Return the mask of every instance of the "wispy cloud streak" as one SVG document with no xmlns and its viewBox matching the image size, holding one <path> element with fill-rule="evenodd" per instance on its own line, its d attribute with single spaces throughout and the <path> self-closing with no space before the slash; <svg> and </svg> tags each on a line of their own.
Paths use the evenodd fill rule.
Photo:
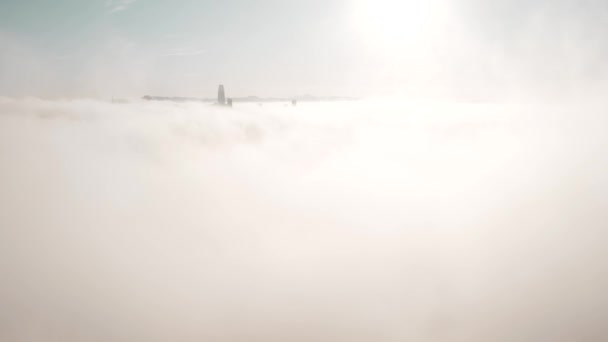
<svg viewBox="0 0 608 342">
<path fill-rule="evenodd" d="M 163 55 L 163 56 L 168 57 L 177 57 L 192 56 L 204 54 L 207 51 L 204 49 L 200 49 L 198 50 L 183 50 L 171 52 Z"/>
<path fill-rule="evenodd" d="M 106 8 L 108 9 L 109 13 L 113 13 L 123 11 L 128 9 L 131 5 L 137 1 L 138 0 L 108 0 L 106 3 Z"/>
</svg>

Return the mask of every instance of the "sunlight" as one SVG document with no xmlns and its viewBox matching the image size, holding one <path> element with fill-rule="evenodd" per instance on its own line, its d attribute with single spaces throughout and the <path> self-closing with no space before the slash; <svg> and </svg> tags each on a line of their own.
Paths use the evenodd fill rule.
<svg viewBox="0 0 608 342">
<path fill-rule="evenodd" d="M 399 54 L 423 47 L 434 35 L 446 11 L 442 1 L 436 0 L 419 1 L 413 0 L 355 0 L 352 19 L 356 31 L 360 34 L 372 50 L 382 53 Z"/>
</svg>

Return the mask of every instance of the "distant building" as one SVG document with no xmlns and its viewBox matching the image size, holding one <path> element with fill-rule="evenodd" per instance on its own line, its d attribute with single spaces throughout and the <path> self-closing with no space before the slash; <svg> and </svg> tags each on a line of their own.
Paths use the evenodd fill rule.
<svg viewBox="0 0 608 342">
<path fill-rule="evenodd" d="M 218 105 L 226 105 L 226 99 L 225 94 L 224 85 L 219 85 L 217 103 L 218 101 Z"/>
</svg>

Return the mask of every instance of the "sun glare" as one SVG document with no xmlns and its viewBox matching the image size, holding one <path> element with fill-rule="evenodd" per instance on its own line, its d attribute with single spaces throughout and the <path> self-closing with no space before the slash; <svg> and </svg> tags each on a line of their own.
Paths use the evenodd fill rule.
<svg viewBox="0 0 608 342">
<path fill-rule="evenodd" d="M 354 5 L 353 18 L 355 29 L 364 39 L 371 49 L 380 52 L 397 53 L 419 48 L 425 44 L 433 35 L 445 10 L 438 0 L 356 0 Z"/>
</svg>

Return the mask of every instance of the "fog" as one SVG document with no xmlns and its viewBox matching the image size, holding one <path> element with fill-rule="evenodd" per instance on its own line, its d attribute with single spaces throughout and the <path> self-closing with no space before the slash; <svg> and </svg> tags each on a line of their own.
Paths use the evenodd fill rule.
<svg viewBox="0 0 608 342">
<path fill-rule="evenodd" d="M 519 1 L 437 0 L 177 1 L 0 1 L 0 340 L 65 342 L 234 341 L 463 341 L 472 342 L 608 341 L 608 257 L 605 246 L 608 236 L 608 146 L 605 92 L 607 88 L 606 1 L 535 0 Z M 143 95 L 214 98 L 218 84 L 226 84 L 227 98 L 284 98 L 285 102 L 235 102 L 232 108 L 200 102 L 143 101 Z M 346 98 L 350 101 L 288 101 L 292 99 Z"/>
<path fill-rule="evenodd" d="M 132 102 L 124 105 L 94 100 L 57 101 L 2 98 L 0 102 L 0 275 L 0 338 L 5 341 L 542 341 L 604 340 L 607 314 L 606 212 L 608 158 L 604 155 L 606 119 L 600 102 L 555 105 L 409 101 L 388 98 L 336 103 L 302 103 L 295 107 L 278 104 L 240 104 L 231 109 L 193 103 Z"/>
</svg>

